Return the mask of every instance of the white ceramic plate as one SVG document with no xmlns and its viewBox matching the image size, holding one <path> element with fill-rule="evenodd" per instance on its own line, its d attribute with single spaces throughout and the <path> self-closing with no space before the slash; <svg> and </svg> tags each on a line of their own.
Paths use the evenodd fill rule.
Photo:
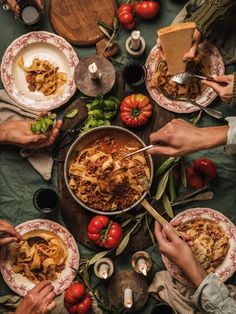
<svg viewBox="0 0 236 314">
<path fill-rule="evenodd" d="M 80 257 L 77 245 L 72 235 L 64 227 L 59 224 L 49 220 L 37 219 L 35 220 L 27 221 L 17 226 L 16 229 L 21 235 L 25 234 L 27 232 L 35 230 L 48 230 L 55 233 L 64 241 L 66 246 L 68 250 L 68 255 L 65 269 L 61 272 L 56 280 L 52 282 L 54 288 L 54 292 L 58 295 L 62 293 L 71 283 L 75 276 L 75 271 L 72 269 L 78 269 L 79 265 L 79 261 Z M 6 248 L 1 251 L 1 272 L 4 279 L 6 283 L 13 291 L 22 296 L 24 296 L 36 285 L 21 274 L 17 274 L 12 271 L 10 261 L 9 250 Z"/>
<path fill-rule="evenodd" d="M 68 101 L 72 96 L 76 90 L 74 79 L 74 71 L 79 61 L 77 56 L 72 46 L 63 38 L 52 33 L 40 31 L 41 32 L 30 32 L 14 40 L 7 49 L 2 59 L 1 68 L 1 78 L 5 89 L 11 98 L 27 109 L 41 111 L 48 111 L 59 107 Z M 30 66 L 36 57 L 42 60 L 47 60 L 59 68 L 59 71 L 67 73 L 67 81 L 60 89 L 58 93 L 46 96 L 41 92 L 39 91 L 32 92 L 28 89 L 24 71 L 16 64 L 17 59 L 22 56 L 24 57 L 25 66 Z"/>
<path fill-rule="evenodd" d="M 216 269 L 215 274 L 224 282 L 233 275 L 236 269 L 236 226 L 225 216 L 221 213 L 212 209 L 208 208 L 192 208 L 178 214 L 172 221 L 177 220 L 184 223 L 184 222 L 189 221 L 196 218 L 205 218 L 213 221 L 220 225 L 224 229 L 225 233 L 229 239 L 229 243 L 230 247 L 229 248 L 226 256 L 224 260 Z M 163 254 L 162 257 L 163 261 L 167 269 L 171 274 L 175 278 L 184 284 L 188 286 L 193 286 L 192 282 L 187 278 L 179 268 L 170 261 Z"/>
<path fill-rule="evenodd" d="M 168 99 L 157 89 L 150 86 L 152 75 L 156 70 L 157 61 L 160 57 L 160 53 L 158 47 L 154 46 L 149 55 L 146 61 L 147 74 L 146 85 L 148 91 L 153 100 L 157 102 L 160 106 L 170 111 L 177 113 L 189 113 L 200 110 L 200 109 L 190 103 L 178 101 L 173 101 Z M 222 57 L 218 50 L 215 46 L 208 42 L 203 42 L 201 45 L 201 49 L 203 50 L 206 57 L 209 58 L 210 67 L 210 71 L 209 76 L 218 75 L 224 75 L 224 65 Z M 217 95 L 212 88 L 209 87 L 204 90 L 204 92 L 196 98 L 196 102 L 203 106 L 207 106 L 215 99 Z"/>
</svg>

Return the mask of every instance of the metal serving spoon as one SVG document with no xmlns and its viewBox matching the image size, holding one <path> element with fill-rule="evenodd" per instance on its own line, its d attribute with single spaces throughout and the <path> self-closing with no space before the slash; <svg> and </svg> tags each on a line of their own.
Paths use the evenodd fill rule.
<svg viewBox="0 0 236 314">
<path fill-rule="evenodd" d="M 201 80 L 205 80 L 217 83 L 218 84 L 221 86 L 225 86 L 228 84 L 224 82 L 219 82 L 214 79 L 211 77 L 207 77 L 194 74 L 190 72 L 183 72 L 185 73 L 180 73 L 173 76 L 172 76 L 171 80 L 181 85 L 186 84 L 188 82 L 189 78 L 194 77 L 199 78 Z"/>
</svg>

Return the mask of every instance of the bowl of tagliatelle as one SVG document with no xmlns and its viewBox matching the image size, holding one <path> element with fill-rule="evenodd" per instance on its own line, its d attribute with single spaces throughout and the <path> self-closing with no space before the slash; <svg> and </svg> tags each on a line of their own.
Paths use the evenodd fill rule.
<svg viewBox="0 0 236 314">
<path fill-rule="evenodd" d="M 113 215 L 125 212 L 130 210 L 137 206 L 145 197 L 150 188 L 153 177 L 153 162 L 151 156 L 145 152 L 138 153 L 126 158 L 121 158 L 126 154 L 146 146 L 140 138 L 130 131 L 120 127 L 114 126 L 104 126 L 95 128 L 76 139 L 68 151 L 65 162 L 64 171 L 65 181 L 68 189 L 71 195 L 77 203 L 93 213 L 100 214 Z"/>
</svg>

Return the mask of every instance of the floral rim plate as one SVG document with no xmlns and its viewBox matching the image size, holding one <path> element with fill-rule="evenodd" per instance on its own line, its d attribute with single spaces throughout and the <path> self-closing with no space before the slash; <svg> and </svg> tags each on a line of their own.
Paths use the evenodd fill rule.
<svg viewBox="0 0 236 314">
<path fill-rule="evenodd" d="M 68 256 L 65 269 L 61 272 L 56 280 L 52 282 L 54 288 L 54 292 L 58 295 L 62 293 L 72 282 L 76 274 L 74 269 L 78 269 L 79 265 L 79 261 L 80 257 L 77 245 L 72 235 L 64 227 L 59 224 L 49 220 L 39 219 L 28 221 L 21 224 L 16 227 L 16 230 L 22 235 L 27 232 L 40 229 L 44 230 L 48 230 L 57 234 L 65 243 L 68 250 Z M 36 285 L 21 274 L 17 274 L 12 271 L 9 258 L 8 249 L 3 249 L 1 252 L 1 272 L 5 282 L 13 291 L 22 296 L 24 296 Z"/>
<path fill-rule="evenodd" d="M 197 218 L 205 218 L 213 221 L 219 224 L 224 230 L 229 239 L 229 243 L 230 247 L 224 260 L 216 269 L 215 274 L 224 282 L 233 275 L 236 269 L 236 226 L 225 216 L 221 213 L 215 210 L 208 208 L 192 208 L 180 213 L 171 220 L 173 221 L 177 220 L 181 222 L 185 222 Z M 185 276 L 183 272 L 166 257 L 162 255 L 163 262 L 168 270 L 172 276 L 184 284 L 188 286 L 193 286 L 192 282 Z"/>
<path fill-rule="evenodd" d="M 150 86 L 152 75 L 155 71 L 157 62 L 160 57 L 159 49 L 155 45 L 151 50 L 146 62 L 147 73 L 146 86 L 148 91 L 153 100 L 157 102 L 160 106 L 170 111 L 177 113 L 189 113 L 194 112 L 200 110 L 200 109 L 187 102 L 173 101 L 168 99 L 159 91 L 157 89 Z M 209 76 L 220 75 L 224 74 L 224 65 L 222 57 L 220 53 L 216 47 L 210 43 L 205 41 L 201 44 L 201 48 L 210 60 L 211 69 L 210 70 Z M 201 95 L 196 98 L 196 102 L 203 106 L 207 106 L 215 99 L 217 95 L 212 88 L 208 87 L 204 91 Z"/>
<path fill-rule="evenodd" d="M 66 40 L 59 36 L 48 32 L 40 31 L 38 32 L 30 32 L 14 40 L 6 50 L 2 59 L 1 68 L 1 78 L 5 89 L 11 98 L 28 110 L 45 111 L 51 110 L 59 107 L 68 101 L 72 97 L 76 90 L 76 86 L 74 80 L 74 71 L 79 61 L 77 56 L 73 48 Z M 59 71 L 67 73 L 67 81 L 60 89 L 58 93 L 46 96 L 39 91 L 32 92 L 28 89 L 24 71 L 17 65 L 16 60 L 23 55 L 26 67 L 32 64 L 34 58 L 38 58 L 42 60 L 47 60 L 59 68 Z"/>
</svg>

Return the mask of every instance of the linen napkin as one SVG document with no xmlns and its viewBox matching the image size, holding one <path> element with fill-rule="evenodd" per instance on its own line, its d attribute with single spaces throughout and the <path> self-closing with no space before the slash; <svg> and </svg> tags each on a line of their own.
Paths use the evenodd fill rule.
<svg viewBox="0 0 236 314">
<path fill-rule="evenodd" d="M 33 120 L 39 116 L 39 112 L 32 110 L 27 110 L 22 107 L 9 97 L 5 90 L 0 90 L 0 124 L 8 121 L 25 120 Z M 32 150 L 33 149 L 20 149 L 20 155 L 24 158 L 26 158 L 37 172 L 46 180 L 50 180 L 52 171 L 53 163 L 53 159 L 50 155 L 47 149 Z"/>
</svg>

